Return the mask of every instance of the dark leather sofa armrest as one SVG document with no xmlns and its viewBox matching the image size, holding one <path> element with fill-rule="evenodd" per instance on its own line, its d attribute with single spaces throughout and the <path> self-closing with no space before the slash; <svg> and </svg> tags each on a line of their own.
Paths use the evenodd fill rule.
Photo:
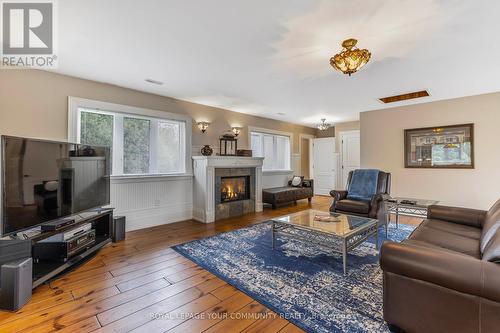
<svg viewBox="0 0 500 333">
<path fill-rule="evenodd" d="M 381 248 L 380 263 L 383 271 L 392 273 L 438 285 L 446 288 L 500 302 L 500 265 L 498 264 L 480 260 L 470 256 L 443 249 L 439 249 L 401 243 L 389 242 L 385 242 Z"/>
<path fill-rule="evenodd" d="M 383 193 L 378 193 L 373 196 L 371 200 L 371 205 L 373 206 L 379 204 L 384 201 L 390 198 L 391 198 L 390 195 Z"/>
<path fill-rule="evenodd" d="M 482 210 L 478 210 L 458 207 L 454 207 L 438 205 L 434 205 L 430 206 L 429 205 L 427 219 L 434 219 L 443 220 L 459 224 L 471 226 L 481 228 L 487 212 Z"/>
<path fill-rule="evenodd" d="M 369 216 L 373 218 L 377 218 L 379 215 L 379 211 L 383 212 L 385 209 L 383 202 L 389 198 L 390 198 L 390 195 L 383 193 L 378 193 L 373 196 L 370 202 L 370 209 Z"/>
<path fill-rule="evenodd" d="M 348 192 L 344 190 L 334 190 L 330 191 L 330 194 L 335 200 L 336 201 L 342 200 L 347 198 L 347 196 Z"/>
</svg>

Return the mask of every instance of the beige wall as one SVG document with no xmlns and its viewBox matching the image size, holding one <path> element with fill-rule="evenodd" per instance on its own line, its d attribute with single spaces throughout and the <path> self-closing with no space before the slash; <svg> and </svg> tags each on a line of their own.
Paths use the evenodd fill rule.
<svg viewBox="0 0 500 333">
<path fill-rule="evenodd" d="M 340 135 L 339 133 L 344 131 L 359 130 L 360 128 L 360 122 L 358 121 L 351 121 L 353 122 L 336 123 L 335 126 L 335 135 L 333 135 L 337 138 L 336 141 L 336 151 L 340 153 L 341 148 Z"/>
<path fill-rule="evenodd" d="M 218 139 L 223 132 L 236 125 L 244 127 L 239 137 L 239 148 L 248 148 L 248 137 L 247 126 L 259 127 L 293 133 L 293 153 L 299 153 L 299 133 L 316 134 L 316 129 L 278 121 L 246 115 L 225 110 L 146 93 L 120 87 L 43 71 L 27 70 L 2 70 L 0 74 L 0 134 L 4 134 L 60 140 L 67 140 L 68 120 L 67 110 L 68 96 L 78 97 L 157 110 L 186 114 L 192 117 L 194 122 L 204 120 L 212 123 L 206 134 L 202 134 L 193 124 L 193 138 L 192 143 L 194 147 L 200 147 L 206 143 L 218 147 Z"/>
<path fill-rule="evenodd" d="M 440 200 L 444 204 L 485 209 L 500 197 L 500 150 L 499 146 L 500 112 L 500 93 L 489 94 L 409 106 L 361 113 L 361 163 L 363 168 L 377 168 L 391 172 L 393 176 L 392 193 L 394 195 Z M 475 160 L 475 169 L 462 170 L 454 169 L 404 169 L 404 129 L 458 124 L 474 123 L 475 129 L 474 138 Z"/>
</svg>

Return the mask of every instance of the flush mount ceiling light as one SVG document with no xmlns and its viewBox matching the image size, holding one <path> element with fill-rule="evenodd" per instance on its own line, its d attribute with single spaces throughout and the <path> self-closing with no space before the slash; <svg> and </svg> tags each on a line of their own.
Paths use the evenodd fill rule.
<svg viewBox="0 0 500 333">
<path fill-rule="evenodd" d="M 371 54 L 367 49 L 360 49 L 356 48 L 357 40 L 352 38 L 343 41 L 342 46 L 343 48 L 341 52 L 333 56 L 330 60 L 330 65 L 334 68 L 350 76 L 356 72 L 360 69 L 370 60 Z"/>
<path fill-rule="evenodd" d="M 322 120 L 321 118 L 321 123 L 317 125 L 317 128 L 322 131 L 324 131 L 330 128 L 332 126 L 328 123 L 326 123 L 326 119 L 324 117 Z"/>
<path fill-rule="evenodd" d="M 211 123 L 203 121 L 201 122 L 197 122 L 197 125 L 199 129 L 202 133 L 205 133 L 207 129 L 210 124 Z"/>
</svg>

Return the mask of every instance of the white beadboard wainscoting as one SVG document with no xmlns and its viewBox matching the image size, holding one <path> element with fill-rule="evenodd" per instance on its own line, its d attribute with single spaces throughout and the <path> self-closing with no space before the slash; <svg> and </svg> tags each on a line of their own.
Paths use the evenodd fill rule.
<svg viewBox="0 0 500 333">
<path fill-rule="evenodd" d="M 183 175 L 179 176 L 150 176 L 128 177 L 112 177 L 111 184 L 111 207 L 115 208 L 114 216 L 126 216 L 126 230 L 129 231 L 171 223 L 191 219 L 193 212 L 193 177 L 190 175 Z"/>
<path fill-rule="evenodd" d="M 278 187 L 282 187 L 287 185 L 288 181 L 292 178 L 294 171 L 263 171 L 262 176 L 262 188 L 264 189 Z"/>
<path fill-rule="evenodd" d="M 111 207 L 115 208 L 114 216 L 127 216 L 126 230 L 129 231 L 192 219 L 194 210 L 198 208 L 193 206 L 193 175 L 187 175 L 170 176 L 155 175 L 153 176 L 113 176 L 111 180 Z M 262 188 L 268 188 L 285 186 L 294 174 L 299 174 L 300 165 L 296 160 L 300 160 L 300 154 L 292 154 L 292 170 L 286 171 L 263 172 L 262 179 Z M 193 147 L 193 155 L 199 155 L 199 147 Z"/>
</svg>

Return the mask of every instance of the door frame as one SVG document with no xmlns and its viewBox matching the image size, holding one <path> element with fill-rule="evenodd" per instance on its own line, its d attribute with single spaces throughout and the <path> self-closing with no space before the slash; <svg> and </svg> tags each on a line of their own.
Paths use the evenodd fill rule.
<svg viewBox="0 0 500 333">
<path fill-rule="evenodd" d="M 343 175 L 344 165 L 343 144 L 344 136 L 348 135 L 357 134 L 360 139 L 360 131 L 359 129 L 357 130 L 353 130 L 341 131 L 339 132 L 340 146 L 339 152 L 338 152 L 340 156 L 340 166 L 337 179 L 338 180 L 338 184 L 344 188 L 348 185 L 343 183 L 344 179 Z"/>
<path fill-rule="evenodd" d="M 312 179 L 314 178 L 313 159 L 313 141 L 316 137 L 315 135 L 309 134 L 300 133 L 299 136 L 299 154 L 301 159 L 303 158 L 302 151 L 302 139 L 307 139 L 309 143 L 309 154 L 308 159 L 309 157 L 309 173 L 310 177 L 308 178 Z M 303 170 L 300 170 L 300 173 L 303 174 Z"/>
</svg>

